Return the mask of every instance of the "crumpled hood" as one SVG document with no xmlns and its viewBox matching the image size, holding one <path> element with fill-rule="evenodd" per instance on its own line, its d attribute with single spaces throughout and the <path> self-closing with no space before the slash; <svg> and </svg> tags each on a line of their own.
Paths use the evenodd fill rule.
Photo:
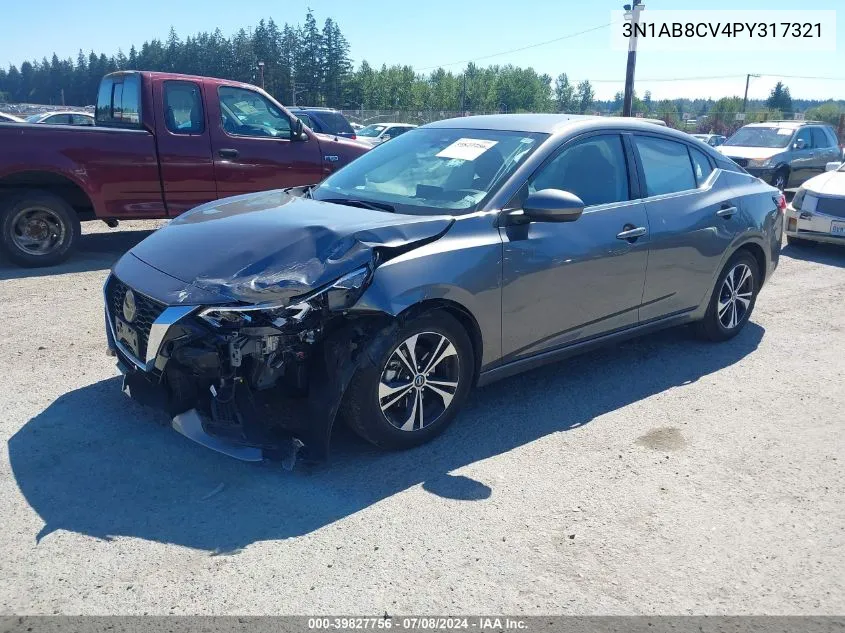
<svg viewBox="0 0 845 633">
<path fill-rule="evenodd" d="M 834 197 L 845 197 L 845 172 L 835 171 L 830 171 L 817 176 L 810 179 L 804 183 L 803 187 L 808 191 Z"/>
<path fill-rule="evenodd" d="M 436 239 L 445 233 L 454 221 L 452 217 L 404 215 L 328 203 L 291 196 L 279 190 L 239 196 L 204 204 L 180 216 L 141 242 L 130 251 L 134 256 L 160 271 L 203 290 L 214 292 L 234 300 L 250 302 L 283 301 L 321 287 L 364 264 L 372 264 L 376 250 L 392 251 L 401 250 Z"/>
<path fill-rule="evenodd" d="M 738 146 L 727 146 L 723 144 L 715 149 L 724 155 L 731 158 L 738 158 L 753 159 L 757 160 L 767 158 L 787 151 L 787 148 L 750 147 Z"/>
</svg>

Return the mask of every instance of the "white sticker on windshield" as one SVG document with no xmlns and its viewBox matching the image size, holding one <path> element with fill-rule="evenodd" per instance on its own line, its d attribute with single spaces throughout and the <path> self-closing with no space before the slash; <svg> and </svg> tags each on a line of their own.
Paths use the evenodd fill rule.
<svg viewBox="0 0 845 633">
<path fill-rule="evenodd" d="M 497 144 L 497 141 L 486 140 L 482 139 L 461 138 L 439 152 L 436 156 L 449 159 L 474 160 L 490 148 Z"/>
<path fill-rule="evenodd" d="M 778 135 L 784 135 L 788 136 L 792 134 L 794 130 L 793 130 L 789 128 L 779 128 L 777 132 Z"/>
</svg>

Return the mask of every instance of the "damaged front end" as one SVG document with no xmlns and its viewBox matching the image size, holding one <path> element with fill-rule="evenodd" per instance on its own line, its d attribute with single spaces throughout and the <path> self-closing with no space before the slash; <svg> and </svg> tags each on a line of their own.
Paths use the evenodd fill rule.
<svg viewBox="0 0 845 633">
<path fill-rule="evenodd" d="M 277 191 L 236 197 L 202 205 L 180 216 L 139 243 L 116 264 L 105 286 L 106 320 L 109 346 L 119 358 L 125 376 L 124 387 L 134 399 L 168 410 L 175 429 L 209 447 L 243 459 L 279 458 L 290 464 L 297 453 L 316 461 L 326 458 L 331 430 L 345 390 L 356 369 L 373 357 L 395 317 L 356 303 L 372 282 L 378 268 L 388 260 L 442 237 L 455 221 L 450 217 L 400 215 L 299 198 Z"/>
<path fill-rule="evenodd" d="M 141 403 L 166 410 L 173 419 L 173 427 L 187 437 L 215 450 L 243 460 L 277 459 L 290 468 L 298 457 L 319 462 L 327 458 L 331 431 L 344 392 L 356 369 L 373 356 L 365 351 L 378 345 L 377 333 L 391 325 L 389 316 L 375 314 L 353 315 L 345 311 L 356 302 L 374 274 L 370 266 L 361 267 L 322 289 L 282 305 L 270 303 L 186 308 L 175 308 L 180 316 L 173 322 L 172 309 L 131 289 L 113 274 L 105 284 L 108 344 L 118 357 L 124 377 L 124 391 Z M 130 324 L 125 321 L 128 294 L 137 314 Z M 163 320 L 168 321 L 165 334 L 157 335 Z"/>
</svg>

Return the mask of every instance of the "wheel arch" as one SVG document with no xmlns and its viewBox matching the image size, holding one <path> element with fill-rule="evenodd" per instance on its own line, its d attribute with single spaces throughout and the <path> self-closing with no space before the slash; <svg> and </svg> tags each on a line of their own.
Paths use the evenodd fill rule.
<svg viewBox="0 0 845 633">
<path fill-rule="evenodd" d="M 48 192 L 61 198 L 72 207 L 78 215 L 90 211 L 95 211 L 95 206 L 92 198 L 81 183 L 69 175 L 52 171 L 38 170 L 27 170 L 4 175 L 0 179 L 0 199 L 5 199 L 13 197 L 19 193 L 30 190 L 39 190 Z"/>
<path fill-rule="evenodd" d="M 466 331 L 472 344 L 474 360 L 473 385 L 477 382 L 480 371 L 483 352 L 483 339 L 480 326 L 470 310 L 461 304 L 453 300 L 442 298 L 432 298 L 420 302 L 408 307 L 396 317 L 403 320 L 414 318 L 424 313 L 439 310 L 444 311 L 457 320 Z"/>
</svg>

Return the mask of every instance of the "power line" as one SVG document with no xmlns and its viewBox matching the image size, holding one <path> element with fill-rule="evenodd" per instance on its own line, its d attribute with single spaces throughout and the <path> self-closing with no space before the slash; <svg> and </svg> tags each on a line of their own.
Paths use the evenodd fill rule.
<svg viewBox="0 0 845 633">
<path fill-rule="evenodd" d="M 693 76 L 689 77 L 657 78 L 638 78 L 637 82 L 663 82 L 686 81 L 696 81 L 711 80 L 732 79 L 745 78 L 746 74 L 737 74 L 735 75 Z M 766 74 L 758 74 L 751 76 L 796 79 L 826 80 L 831 81 L 845 81 L 845 77 L 802 76 L 798 75 Z M 588 79 L 592 83 L 624 83 L 624 78 L 618 79 Z M 575 83 L 583 80 L 571 80 Z"/>
<path fill-rule="evenodd" d="M 518 48 L 491 54 L 458 61 L 419 68 L 416 70 L 420 71 L 431 70 L 447 66 L 451 66 L 468 63 L 500 56 L 531 49 L 568 39 L 609 27 L 620 22 L 617 21 L 604 24 L 549 40 L 528 45 Z"/>
</svg>

